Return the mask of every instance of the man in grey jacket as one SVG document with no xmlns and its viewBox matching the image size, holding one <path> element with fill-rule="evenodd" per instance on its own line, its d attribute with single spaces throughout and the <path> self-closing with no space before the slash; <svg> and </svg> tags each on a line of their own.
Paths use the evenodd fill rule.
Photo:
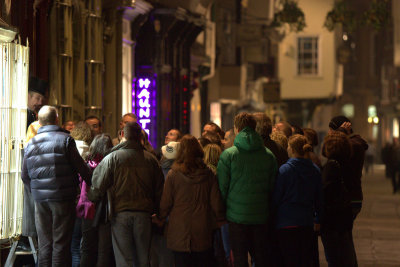
<svg viewBox="0 0 400 267">
<path fill-rule="evenodd" d="M 149 253 L 151 237 L 151 215 L 158 212 L 161 197 L 163 188 L 164 179 L 162 171 L 156 158 L 150 153 L 144 150 L 142 143 L 142 135 L 140 126 L 134 122 L 128 122 L 124 128 L 122 134 L 126 141 L 114 147 L 111 153 L 105 157 L 95 169 L 93 176 L 92 186 L 88 194 L 90 201 L 97 201 L 103 197 L 108 189 L 110 193 L 110 205 L 112 212 L 111 217 L 112 239 L 113 247 L 116 261 L 116 265 L 121 267 L 130 266 L 149 267 Z"/>
</svg>

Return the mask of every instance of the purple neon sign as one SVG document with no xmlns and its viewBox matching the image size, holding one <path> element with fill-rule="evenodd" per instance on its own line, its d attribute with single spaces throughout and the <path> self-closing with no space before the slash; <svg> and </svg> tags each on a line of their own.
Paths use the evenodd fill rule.
<svg viewBox="0 0 400 267">
<path fill-rule="evenodd" d="M 151 82 L 149 78 L 139 78 L 138 81 L 137 102 L 137 112 L 139 124 L 141 125 L 142 129 L 146 131 L 146 133 L 150 136 L 151 113 L 152 106 L 151 103 L 151 87 L 150 89 Z"/>
</svg>

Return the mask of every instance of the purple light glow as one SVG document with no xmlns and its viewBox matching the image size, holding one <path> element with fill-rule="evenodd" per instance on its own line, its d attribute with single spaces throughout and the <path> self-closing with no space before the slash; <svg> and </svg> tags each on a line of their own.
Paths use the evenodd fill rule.
<svg viewBox="0 0 400 267">
<path fill-rule="evenodd" d="M 151 81 L 147 78 L 142 78 L 138 79 L 138 91 L 137 98 L 136 98 L 138 102 L 138 109 L 136 113 L 138 115 L 139 119 L 139 124 L 140 122 L 142 128 L 149 136 L 150 138 L 150 134 L 151 114 L 152 107 L 151 104 L 151 96 L 149 87 L 151 83 Z"/>
</svg>

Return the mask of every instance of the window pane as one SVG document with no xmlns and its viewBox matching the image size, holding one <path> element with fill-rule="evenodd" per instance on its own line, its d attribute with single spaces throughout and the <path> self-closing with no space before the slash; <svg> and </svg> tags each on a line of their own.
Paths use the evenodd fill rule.
<svg viewBox="0 0 400 267">
<path fill-rule="evenodd" d="M 298 42 L 298 65 L 297 63 L 298 71 L 298 75 L 318 75 L 318 37 L 298 37 L 297 44 Z"/>
</svg>

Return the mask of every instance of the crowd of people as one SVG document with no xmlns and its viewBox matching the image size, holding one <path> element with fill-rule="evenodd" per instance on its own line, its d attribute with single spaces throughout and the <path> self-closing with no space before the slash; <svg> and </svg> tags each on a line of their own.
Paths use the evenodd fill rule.
<svg viewBox="0 0 400 267">
<path fill-rule="evenodd" d="M 301 128 L 282 121 L 274 125 L 265 113 L 239 113 L 234 120 L 234 128 L 224 132 L 217 124 L 210 122 L 205 125 L 200 139 L 172 128 L 166 135 L 164 144 L 159 151 L 152 147 L 145 132 L 136 121 L 136 114 L 129 113 L 122 117 L 118 134 L 114 139 L 102 131 L 101 119 L 91 116 L 80 122 L 69 121 L 59 126 L 57 108 L 44 105 L 38 113 L 38 119 L 28 130 L 30 139 L 24 154 L 22 177 L 26 190 L 31 196 L 34 220 L 25 222 L 25 235 L 38 236 L 39 266 L 138 266 L 142 267 L 221 266 L 243 267 L 249 265 L 249 258 L 253 266 L 319 266 L 318 249 L 318 235 L 322 240 L 328 266 L 358 266 L 352 233 L 354 221 L 362 206 L 361 176 L 367 144 L 360 136 L 353 133 L 350 120 L 343 116 L 334 117 L 327 126 L 328 133 L 322 142 L 322 158 L 314 150 L 319 142 L 317 132 L 310 128 Z"/>
</svg>

